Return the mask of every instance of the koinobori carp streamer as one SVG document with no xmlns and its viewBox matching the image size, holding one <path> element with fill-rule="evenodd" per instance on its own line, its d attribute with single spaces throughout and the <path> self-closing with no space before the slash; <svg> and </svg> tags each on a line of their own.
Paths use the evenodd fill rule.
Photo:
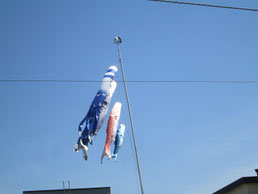
<svg viewBox="0 0 258 194">
<path fill-rule="evenodd" d="M 123 139 L 125 130 L 125 126 L 124 124 L 120 124 L 120 126 L 118 130 L 117 131 L 117 132 L 114 144 L 114 150 L 112 155 L 112 159 L 113 157 L 116 161 L 117 157 L 117 154 L 123 143 Z"/>
<path fill-rule="evenodd" d="M 111 100 L 112 97 L 115 91 L 117 84 L 113 79 L 118 69 L 116 66 L 110 66 L 105 74 L 100 87 L 91 105 L 87 114 L 80 123 L 79 126 L 79 138 L 76 145 L 75 144 L 74 149 L 77 153 L 81 148 L 83 151 L 83 155 L 85 160 L 87 160 L 88 156 L 88 143 L 92 144 L 93 140 L 93 136 L 96 136 L 102 125 L 104 121 L 108 111 Z M 84 129 L 82 131 L 82 129 L 84 125 Z"/>
<path fill-rule="evenodd" d="M 107 133 L 105 145 L 101 158 L 101 164 L 105 155 L 106 156 L 110 159 L 111 159 L 110 146 L 115 140 L 116 135 L 117 133 L 117 129 L 120 117 L 120 115 L 122 104 L 120 102 L 116 102 L 113 108 L 112 109 L 111 114 L 108 121 L 108 124 L 106 132 Z"/>
</svg>

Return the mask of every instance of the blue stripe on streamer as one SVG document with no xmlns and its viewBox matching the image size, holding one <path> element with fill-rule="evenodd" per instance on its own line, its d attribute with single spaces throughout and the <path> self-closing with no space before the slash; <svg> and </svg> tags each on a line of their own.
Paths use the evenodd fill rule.
<svg viewBox="0 0 258 194">
<path fill-rule="evenodd" d="M 108 77 L 112 79 L 113 79 L 114 76 L 110 75 L 105 75 L 104 78 Z"/>
<path fill-rule="evenodd" d="M 109 69 L 108 68 L 107 73 L 110 72 L 115 73 L 118 72 L 113 69 Z"/>
</svg>

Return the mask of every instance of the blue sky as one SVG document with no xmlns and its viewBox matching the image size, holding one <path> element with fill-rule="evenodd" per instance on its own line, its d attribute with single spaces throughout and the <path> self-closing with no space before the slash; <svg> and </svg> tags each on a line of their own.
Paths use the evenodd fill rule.
<svg viewBox="0 0 258 194">
<path fill-rule="evenodd" d="M 258 14 L 253 12 L 170 4 L 135 0 L 128 1 L 56 0 L 0 0 L 0 80 L 9 79 L 101 80 L 107 68 L 118 63 L 117 51 L 112 39 L 119 34 L 123 40 L 121 48 L 127 80 L 213 80 L 236 81 L 257 81 L 258 69 L 257 65 L 258 55 Z M 257 142 L 258 130 L 258 84 L 178 83 L 129 83 L 128 87 L 142 172 L 145 193 L 205 194 L 214 192 L 222 187 L 243 176 L 255 176 L 254 168 L 258 168 Z M 105 141 L 106 120 L 89 151 L 89 159 L 86 163 L 82 157 L 82 153 L 75 153 L 72 149 L 78 138 L 77 129 L 79 123 L 86 113 L 101 83 L 12 83 L 0 82 L 0 128 L 1 132 L 0 153 L 0 183 L 2 192 L 6 194 L 20 193 L 24 190 L 57 189 L 62 188 L 62 180 L 70 178 L 72 188 L 111 186 L 112 194 L 140 193 L 135 158 L 132 147 L 132 138 L 123 85 L 119 84 L 112 100 L 112 106 L 117 100 L 123 103 L 123 113 L 120 121 L 126 124 L 127 130 L 117 163 L 106 161 L 101 166 L 100 159 Z M 223 1 L 223 5 L 254 8 L 258 8 L 257 0 Z M 221 0 L 189 0 L 200 3 L 221 4 Z M 115 79 L 121 80 L 121 69 Z"/>
</svg>

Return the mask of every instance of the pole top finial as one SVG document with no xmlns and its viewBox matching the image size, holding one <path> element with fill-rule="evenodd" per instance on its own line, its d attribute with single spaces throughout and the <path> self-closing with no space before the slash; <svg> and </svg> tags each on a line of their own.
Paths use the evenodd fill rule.
<svg viewBox="0 0 258 194">
<path fill-rule="evenodd" d="M 121 44 L 122 40 L 119 36 L 118 36 L 114 38 L 114 44 Z"/>
</svg>

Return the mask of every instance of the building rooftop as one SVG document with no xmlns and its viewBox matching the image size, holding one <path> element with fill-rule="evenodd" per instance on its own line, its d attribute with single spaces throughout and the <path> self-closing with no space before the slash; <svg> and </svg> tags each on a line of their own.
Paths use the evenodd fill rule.
<svg viewBox="0 0 258 194">
<path fill-rule="evenodd" d="M 26 191 L 23 191 L 23 194 L 56 194 L 68 194 L 72 193 L 85 194 L 111 194 L 111 190 L 110 187 L 99 187 L 95 188 L 84 188 L 68 189 L 70 188 L 63 189 L 45 190 Z"/>
<path fill-rule="evenodd" d="M 243 177 L 235 181 L 219 190 L 213 193 L 214 194 L 224 194 L 231 191 L 244 184 L 251 183 L 258 183 L 258 176 L 253 176 L 255 177 Z"/>
</svg>

